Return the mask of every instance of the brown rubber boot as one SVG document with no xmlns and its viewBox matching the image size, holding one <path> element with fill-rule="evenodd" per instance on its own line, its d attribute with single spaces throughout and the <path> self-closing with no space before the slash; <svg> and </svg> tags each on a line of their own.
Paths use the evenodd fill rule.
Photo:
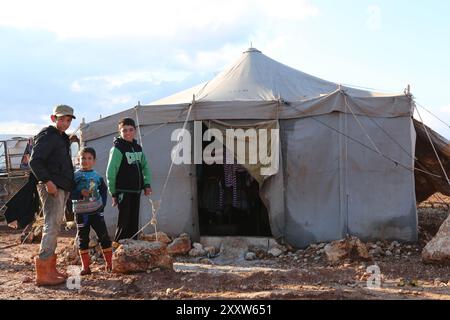
<svg viewBox="0 0 450 320">
<path fill-rule="evenodd" d="M 40 259 L 39 257 L 35 257 L 36 278 L 35 282 L 37 286 L 54 286 L 62 284 L 66 282 L 66 278 L 60 277 L 53 271 L 52 266 L 52 262 L 51 258 L 45 259 Z"/>
<path fill-rule="evenodd" d="M 58 272 L 58 271 L 56 267 L 57 260 L 57 256 L 55 253 L 54 255 L 50 257 L 51 261 L 52 268 L 53 272 L 57 274 L 57 276 L 64 278 L 65 280 L 69 277 L 68 276 L 67 274 L 63 272 L 64 273 Z"/>
<path fill-rule="evenodd" d="M 86 251 L 80 251 L 80 256 L 82 264 L 82 270 L 80 274 L 82 276 L 91 274 L 90 265 L 90 257 L 89 250 L 84 250 Z"/>
<path fill-rule="evenodd" d="M 111 272 L 113 268 L 112 261 L 112 248 L 107 248 L 109 249 L 102 249 L 103 254 L 106 264 L 106 268 L 105 268 L 107 272 Z"/>
</svg>

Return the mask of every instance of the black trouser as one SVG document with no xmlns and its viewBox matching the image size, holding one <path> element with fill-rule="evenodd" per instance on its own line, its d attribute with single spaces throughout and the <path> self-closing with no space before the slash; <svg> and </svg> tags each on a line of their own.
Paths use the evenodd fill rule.
<svg viewBox="0 0 450 320">
<path fill-rule="evenodd" d="M 106 224 L 104 218 L 103 213 L 95 213 L 93 214 L 76 214 L 77 228 L 77 235 L 79 239 L 79 247 L 80 251 L 84 251 L 89 249 L 90 236 L 89 238 L 91 226 L 96 233 L 102 248 L 102 249 L 106 249 L 111 248 L 112 244 L 108 234 Z"/>
<path fill-rule="evenodd" d="M 114 241 L 117 242 L 124 239 L 130 239 L 138 232 L 139 224 L 140 198 L 142 194 L 139 193 L 124 193 L 119 196 L 119 202 L 118 206 L 119 212 L 117 228 Z M 137 240 L 137 236 L 133 238 Z"/>
</svg>

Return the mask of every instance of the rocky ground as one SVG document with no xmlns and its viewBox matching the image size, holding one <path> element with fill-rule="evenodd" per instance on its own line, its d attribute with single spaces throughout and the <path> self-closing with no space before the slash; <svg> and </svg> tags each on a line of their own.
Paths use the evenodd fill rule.
<svg viewBox="0 0 450 320">
<path fill-rule="evenodd" d="M 223 263 L 220 257 L 214 258 L 196 258 L 187 256 L 175 258 L 174 271 L 155 269 L 143 273 L 130 275 L 119 275 L 106 273 L 101 266 L 103 262 L 99 256 L 93 264 L 93 275 L 82 278 L 80 290 L 70 290 L 64 285 L 53 288 L 35 288 L 32 259 L 38 252 L 38 244 L 27 244 L 4 249 L 20 240 L 20 233 L 7 228 L 4 224 L 0 225 L 0 299 L 77 299 L 86 300 L 109 299 L 152 299 L 156 300 L 173 299 L 446 299 L 450 300 L 450 266 L 425 265 L 421 260 L 421 251 L 427 240 L 435 234 L 448 215 L 446 208 L 426 208 L 420 210 L 420 242 L 416 244 L 389 242 L 366 243 L 366 247 L 374 259 L 363 262 L 342 261 L 333 265 L 329 262 L 325 253 L 325 244 L 314 245 L 305 250 L 288 250 L 284 248 L 268 253 L 258 249 L 246 255 L 251 261 L 239 259 L 231 263 Z M 58 251 L 62 251 L 60 264 L 65 268 L 69 267 L 67 249 L 73 246 L 74 231 L 64 231 L 59 241 Z M 381 269 L 381 287 L 377 289 L 367 289 L 367 280 L 370 275 L 366 268 L 375 264 Z"/>
</svg>

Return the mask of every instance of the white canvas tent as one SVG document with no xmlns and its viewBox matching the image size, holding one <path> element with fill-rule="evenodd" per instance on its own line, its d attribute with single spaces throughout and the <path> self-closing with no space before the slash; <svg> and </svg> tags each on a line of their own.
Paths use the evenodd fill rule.
<svg viewBox="0 0 450 320">
<path fill-rule="evenodd" d="M 243 53 L 239 60 L 209 82 L 152 103 L 138 106 L 82 126 L 82 139 L 85 144 L 95 148 L 98 153 L 97 170 L 104 175 L 112 141 L 117 132 L 117 122 L 125 116 L 139 120 L 143 145 L 153 172 L 154 199 L 159 199 L 171 162 L 171 150 L 177 144 L 170 139 L 174 129 L 182 127 L 190 109 L 187 129 L 193 132 L 193 120 L 212 122 L 219 120 L 223 124 L 235 127 L 273 121 L 280 127 L 280 166 L 278 172 L 261 182 L 260 193 L 268 211 L 272 235 L 298 247 L 303 247 L 311 243 L 339 239 L 350 233 L 365 239 L 394 239 L 412 241 L 417 240 L 417 217 L 414 184 L 414 162 L 415 134 L 412 118 L 414 104 L 410 96 L 403 93 L 391 95 L 354 89 L 323 80 L 296 70 L 275 61 L 253 48 Z M 199 239 L 197 200 L 196 169 L 194 165 L 174 165 L 158 216 L 158 228 L 174 236 L 186 232 Z M 151 219 L 151 211 L 147 200 L 143 198 L 141 210 L 141 226 Z M 108 207 L 105 216 L 110 227 L 114 227 L 118 210 Z"/>
</svg>

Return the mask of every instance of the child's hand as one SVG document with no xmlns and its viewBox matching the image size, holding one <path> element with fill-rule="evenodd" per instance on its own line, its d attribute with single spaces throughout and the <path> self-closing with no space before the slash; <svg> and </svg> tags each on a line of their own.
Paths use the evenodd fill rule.
<svg viewBox="0 0 450 320">
<path fill-rule="evenodd" d="M 112 197 L 112 207 L 116 207 L 118 205 L 118 201 L 116 197 Z"/>
<path fill-rule="evenodd" d="M 89 197 L 90 195 L 90 194 L 89 190 L 85 189 L 84 189 L 82 190 L 81 191 L 81 195 L 85 197 Z"/>
<path fill-rule="evenodd" d="M 52 196 L 56 196 L 58 192 L 57 187 L 52 181 L 49 181 L 45 184 L 47 193 Z"/>
<path fill-rule="evenodd" d="M 152 188 L 150 187 L 147 188 L 146 187 L 144 192 L 145 196 L 149 196 L 152 195 Z"/>
</svg>

